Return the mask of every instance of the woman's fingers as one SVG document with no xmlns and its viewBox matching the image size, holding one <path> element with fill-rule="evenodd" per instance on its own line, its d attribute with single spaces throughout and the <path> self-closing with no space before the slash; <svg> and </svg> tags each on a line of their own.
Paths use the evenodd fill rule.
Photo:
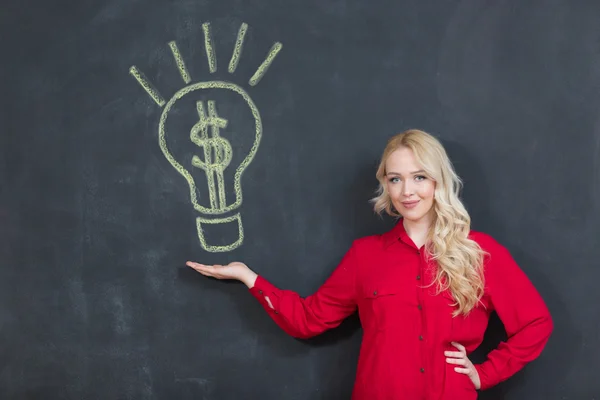
<svg viewBox="0 0 600 400">
<path fill-rule="evenodd" d="M 214 265 L 206 265 L 189 261 L 185 264 L 206 276 L 213 277 L 217 279 L 233 279 L 234 277 L 233 271 L 228 264 L 225 266 L 216 264 Z"/>
<path fill-rule="evenodd" d="M 194 269 L 206 267 L 206 265 L 190 261 L 187 261 L 186 264 L 187 265 L 190 267 L 194 268 Z"/>
<path fill-rule="evenodd" d="M 186 264 L 187 265 L 206 276 L 212 276 L 215 272 L 215 267 L 213 266 L 206 265 L 188 261 Z"/>
<path fill-rule="evenodd" d="M 459 343 L 455 342 L 451 342 L 452 345 L 457 348 L 462 352 L 465 353 L 466 351 L 465 347 Z"/>
<path fill-rule="evenodd" d="M 468 360 L 464 351 L 464 347 L 457 343 L 453 342 L 451 343 L 461 351 L 445 351 L 444 354 L 447 357 L 446 360 L 447 363 L 459 365 L 464 366 L 468 366 Z M 460 369 L 458 366 L 455 370 Z M 470 371 L 467 368 L 466 371 Z"/>
<path fill-rule="evenodd" d="M 464 365 L 462 366 L 466 365 L 466 359 L 462 358 L 447 358 L 446 361 L 451 364 Z"/>
<path fill-rule="evenodd" d="M 470 369 L 469 368 L 465 368 L 455 367 L 454 370 L 459 373 L 468 375 L 470 373 Z"/>
<path fill-rule="evenodd" d="M 481 385 L 480 379 L 477 370 L 473 364 L 467 356 L 465 347 L 459 343 L 455 342 L 450 343 L 460 351 L 446 351 L 443 353 L 447 356 L 446 361 L 447 363 L 457 365 L 454 369 L 455 372 L 467 375 L 473 384 L 476 389 L 480 389 Z"/>
<path fill-rule="evenodd" d="M 223 266 L 219 265 L 207 265 L 189 261 L 186 264 L 191 267 L 195 269 L 200 269 L 208 271 L 217 269 L 218 268 Z"/>
<path fill-rule="evenodd" d="M 460 358 L 465 356 L 465 354 L 461 352 L 447 351 L 444 352 L 445 356 L 450 357 Z"/>
</svg>

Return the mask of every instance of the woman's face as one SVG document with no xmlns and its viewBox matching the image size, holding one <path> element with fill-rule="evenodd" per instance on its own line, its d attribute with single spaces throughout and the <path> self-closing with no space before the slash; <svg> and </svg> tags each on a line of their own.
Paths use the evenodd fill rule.
<svg viewBox="0 0 600 400">
<path fill-rule="evenodd" d="M 405 220 L 413 222 L 421 222 L 426 221 L 432 217 L 433 212 L 434 193 L 436 184 L 432 179 L 427 176 L 421 167 L 417 162 L 411 149 L 404 147 L 400 147 L 391 154 L 386 161 L 386 187 L 394 207 L 402 216 Z"/>
</svg>

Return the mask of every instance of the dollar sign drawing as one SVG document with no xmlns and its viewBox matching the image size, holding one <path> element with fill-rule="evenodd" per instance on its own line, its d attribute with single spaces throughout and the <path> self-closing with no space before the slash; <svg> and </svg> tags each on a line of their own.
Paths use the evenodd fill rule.
<svg viewBox="0 0 600 400">
<path fill-rule="evenodd" d="M 224 209 L 226 206 L 226 199 L 224 177 L 223 172 L 232 160 L 232 148 L 228 140 L 219 136 L 219 130 L 227 127 L 227 120 L 219 117 L 217 113 L 214 101 L 208 101 L 208 116 L 201 100 L 196 103 L 199 117 L 199 121 L 193 127 L 190 134 L 191 141 L 204 150 L 203 151 L 204 160 L 194 154 L 192 161 L 192 165 L 205 171 L 208 185 L 211 209 Z M 210 136 L 208 131 L 210 126 Z"/>
</svg>

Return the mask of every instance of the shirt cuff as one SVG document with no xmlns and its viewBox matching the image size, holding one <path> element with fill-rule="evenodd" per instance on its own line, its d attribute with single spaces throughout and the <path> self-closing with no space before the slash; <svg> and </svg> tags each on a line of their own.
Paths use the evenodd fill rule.
<svg viewBox="0 0 600 400">
<path fill-rule="evenodd" d="M 276 306 L 275 301 L 276 297 L 276 293 L 279 289 L 265 279 L 260 275 L 258 275 L 253 287 L 249 289 L 250 294 L 254 296 L 265 309 L 270 312 L 278 313 L 276 309 L 271 308 L 265 298 L 267 295 L 271 303 L 275 308 Z"/>
<path fill-rule="evenodd" d="M 480 390 L 482 391 L 491 388 L 493 385 L 486 373 L 484 368 L 485 362 L 481 364 L 475 364 L 474 366 L 478 374 L 480 382 Z"/>
</svg>

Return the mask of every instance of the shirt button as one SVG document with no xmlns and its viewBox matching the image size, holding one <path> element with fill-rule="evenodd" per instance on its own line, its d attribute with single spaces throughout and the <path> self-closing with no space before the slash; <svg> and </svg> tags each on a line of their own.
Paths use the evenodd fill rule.
<svg viewBox="0 0 600 400">
<path fill-rule="evenodd" d="M 423 340 L 423 336 L 421 334 L 419 337 L 420 342 L 421 341 Z"/>
<path fill-rule="evenodd" d="M 422 309 L 422 306 L 420 304 L 416 307 L 420 310 Z"/>
<path fill-rule="evenodd" d="M 420 275 L 417 275 L 416 279 L 419 280 L 421 279 Z"/>
<path fill-rule="evenodd" d="M 279 314 L 278 311 L 274 311 L 275 314 Z"/>
<path fill-rule="evenodd" d="M 377 291 L 374 291 L 373 294 L 374 295 L 376 296 L 377 295 Z"/>
<path fill-rule="evenodd" d="M 422 368 L 420 369 L 421 373 L 424 373 L 426 371 L 424 370 L 426 369 Z"/>
<path fill-rule="evenodd" d="M 260 292 L 258 293 L 263 294 L 263 291 L 261 290 L 258 291 Z"/>
</svg>

